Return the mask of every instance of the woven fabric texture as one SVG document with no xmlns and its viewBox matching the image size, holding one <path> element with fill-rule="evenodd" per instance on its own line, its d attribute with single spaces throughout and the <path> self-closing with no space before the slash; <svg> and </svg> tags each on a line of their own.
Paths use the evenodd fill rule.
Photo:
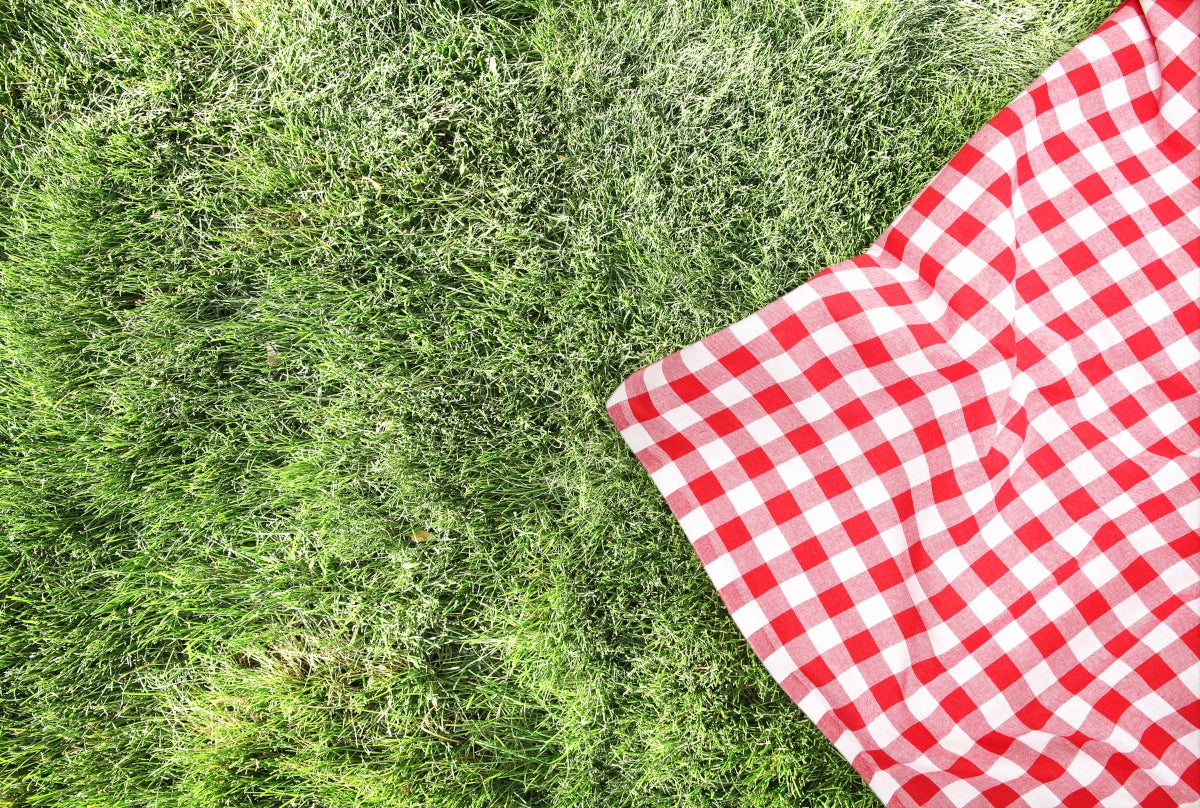
<svg viewBox="0 0 1200 808">
<path fill-rule="evenodd" d="M 889 808 L 969 806 L 1175 806 L 1200 804 L 1200 190 L 1200 2 L 1124 2 L 1100 28 L 1056 62 L 971 139 L 863 255 L 829 267 L 769 306 L 629 376 L 607 402 L 610 417 L 667 502 L 741 632 L 780 686 L 823 731 Z"/>
</svg>

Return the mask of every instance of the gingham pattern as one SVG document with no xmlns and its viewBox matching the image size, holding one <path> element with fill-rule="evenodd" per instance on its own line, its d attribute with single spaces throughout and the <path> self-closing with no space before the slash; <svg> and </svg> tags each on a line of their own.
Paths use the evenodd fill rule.
<svg viewBox="0 0 1200 808">
<path fill-rule="evenodd" d="M 1129 2 L 1046 72 L 972 138 L 864 255 L 833 266 L 758 312 L 631 375 L 608 400 L 608 413 L 674 512 L 737 625 L 773 676 L 889 806 L 1171 806 L 1200 804 L 1200 349 L 1200 157 L 1199 2 Z"/>
</svg>

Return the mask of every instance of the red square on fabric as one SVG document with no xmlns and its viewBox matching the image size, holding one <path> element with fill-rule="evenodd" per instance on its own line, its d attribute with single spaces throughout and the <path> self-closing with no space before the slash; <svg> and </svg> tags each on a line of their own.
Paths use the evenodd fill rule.
<svg viewBox="0 0 1200 808">
<path fill-rule="evenodd" d="M 803 633 L 803 627 L 796 615 L 793 611 L 784 611 L 771 620 L 771 626 L 781 644 L 786 644 Z"/>
<path fill-rule="evenodd" d="M 829 616 L 835 617 L 853 607 L 855 600 L 850 595 L 846 587 L 840 584 L 835 585 L 818 593 L 818 597 Z"/>
<path fill-rule="evenodd" d="M 754 398 L 768 415 L 793 405 L 793 402 L 781 385 L 772 385 L 754 393 Z"/>
<path fill-rule="evenodd" d="M 717 533 L 727 551 L 731 552 L 751 541 L 754 538 L 741 518 L 735 518 L 715 528 Z"/>
<path fill-rule="evenodd" d="M 758 447 L 738 457 L 738 461 L 746 473 L 748 477 L 752 479 L 761 475 L 774 468 L 774 463 L 762 448 Z"/>
<path fill-rule="evenodd" d="M 757 365 L 758 361 L 751 351 L 746 346 L 742 346 L 720 358 L 721 363 L 729 373 L 736 377 L 741 375 Z"/>
<path fill-rule="evenodd" d="M 798 516 L 801 512 L 800 506 L 793 495 L 789 492 L 785 492 L 765 502 L 765 506 L 777 524 L 782 524 Z"/>
<path fill-rule="evenodd" d="M 763 564 L 743 574 L 743 581 L 753 597 L 757 598 L 778 586 L 778 582 L 767 565 Z"/>
<path fill-rule="evenodd" d="M 865 451 L 864 455 L 870 464 L 875 473 L 881 475 L 901 465 L 901 461 L 894 447 L 890 443 L 884 442 Z"/>
<path fill-rule="evenodd" d="M 816 480 L 826 498 L 832 499 L 843 493 L 851 490 L 851 485 L 844 472 L 838 467 L 834 467 L 817 475 Z"/>
<path fill-rule="evenodd" d="M 709 392 L 708 387 L 693 375 L 685 375 L 670 381 L 670 388 L 680 400 L 686 403 L 694 402 Z"/>
</svg>

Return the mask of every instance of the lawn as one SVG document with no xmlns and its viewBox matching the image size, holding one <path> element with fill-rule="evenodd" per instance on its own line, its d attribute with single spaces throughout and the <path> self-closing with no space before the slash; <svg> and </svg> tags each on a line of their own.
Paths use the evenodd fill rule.
<svg viewBox="0 0 1200 808">
<path fill-rule="evenodd" d="M 860 253 L 977 128 L 1114 8 L 1112 0 L 145 0 L 0 0 L 0 808 L 31 806 L 577 806 L 655 808 L 877 805 L 859 777 L 781 691 L 738 633 L 670 512 L 607 418 L 603 401 L 627 374 L 768 304 L 828 264 Z"/>
</svg>

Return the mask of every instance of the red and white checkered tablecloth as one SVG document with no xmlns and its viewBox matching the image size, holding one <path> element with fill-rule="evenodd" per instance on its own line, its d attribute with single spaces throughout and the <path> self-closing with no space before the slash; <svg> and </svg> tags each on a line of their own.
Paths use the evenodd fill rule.
<svg viewBox="0 0 1200 808">
<path fill-rule="evenodd" d="M 736 623 L 768 670 L 890 808 L 917 806 L 1133 807 L 1200 805 L 1200 115 L 1200 2 L 1124 2 L 1101 27 L 1052 66 L 977 133 L 863 255 L 837 264 L 761 310 L 629 376 L 607 402 L 611 418 L 670 506 Z"/>
</svg>

